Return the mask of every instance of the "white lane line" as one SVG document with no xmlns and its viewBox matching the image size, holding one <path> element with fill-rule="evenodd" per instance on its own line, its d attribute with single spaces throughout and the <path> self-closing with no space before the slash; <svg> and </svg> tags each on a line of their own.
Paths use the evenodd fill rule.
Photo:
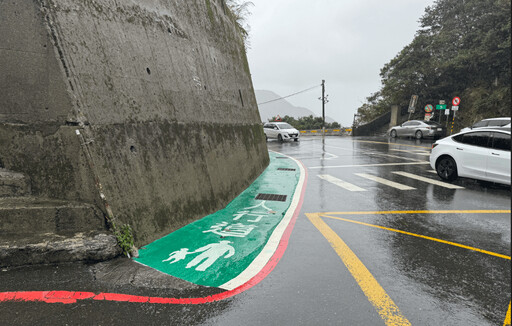
<svg viewBox="0 0 512 326">
<path fill-rule="evenodd" d="M 390 149 L 391 151 L 395 151 L 404 152 L 417 155 L 430 156 L 430 152 L 426 151 L 411 151 L 396 149 Z"/>
<path fill-rule="evenodd" d="M 389 166 L 393 166 L 410 165 L 414 165 L 431 164 L 427 161 L 422 161 L 418 162 L 414 162 L 396 163 L 390 163 L 370 164 L 351 165 L 347 165 L 327 166 L 320 166 L 310 167 L 307 169 L 316 169 L 333 168 L 337 168 L 364 167 L 368 167 Z"/>
<path fill-rule="evenodd" d="M 364 173 L 358 173 L 354 174 L 364 178 L 383 184 L 396 188 L 400 190 L 414 190 L 415 188 L 405 185 L 388 180 L 372 175 Z"/>
<path fill-rule="evenodd" d="M 399 171 L 394 171 L 392 173 L 404 176 L 410 178 L 425 182 L 443 187 L 451 189 L 464 189 L 464 187 L 462 187 L 455 185 L 431 179 L 413 174 L 407 172 Z"/>
<path fill-rule="evenodd" d="M 366 189 L 361 188 L 357 186 L 334 177 L 329 175 L 318 175 L 318 177 L 331 183 L 335 185 L 350 191 L 366 191 Z"/>
<path fill-rule="evenodd" d="M 412 161 L 416 161 L 417 162 L 421 160 L 406 157 L 394 155 L 381 153 L 371 152 L 367 152 L 369 153 L 364 153 L 371 156 L 376 156 L 374 155 L 381 156 L 395 158 Z"/>
<path fill-rule="evenodd" d="M 324 153 L 331 156 L 332 157 L 326 158 L 320 158 L 323 160 L 328 160 L 338 158 L 338 156 L 327 152 Z"/>
<path fill-rule="evenodd" d="M 375 152 L 367 150 L 363 150 L 356 148 L 346 148 L 329 145 L 326 145 L 326 146 L 339 149 L 361 153 L 364 155 L 368 155 L 373 156 L 377 155 L 387 157 L 389 157 L 401 159 L 414 161 L 418 161 L 420 160 L 390 154 Z M 411 152 L 404 150 L 400 150 L 406 152 Z"/>
<path fill-rule="evenodd" d="M 427 172 L 435 174 L 437 174 L 437 171 L 435 170 L 428 170 Z"/>
<path fill-rule="evenodd" d="M 315 153 L 313 152 L 306 156 L 294 155 L 293 157 L 299 160 L 317 159 L 322 160 L 329 160 L 338 158 L 338 156 L 334 154 L 326 152 L 322 153 Z M 292 154 L 289 155 L 293 155 L 293 152 Z"/>
</svg>

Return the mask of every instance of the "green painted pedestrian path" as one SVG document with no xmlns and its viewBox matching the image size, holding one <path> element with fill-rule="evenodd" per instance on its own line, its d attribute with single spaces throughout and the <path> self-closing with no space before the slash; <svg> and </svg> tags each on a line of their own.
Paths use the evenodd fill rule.
<svg viewBox="0 0 512 326">
<path fill-rule="evenodd" d="M 231 290 L 247 282 L 262 270 L 276 251 L 286 231 L 291 233 L 291 227 L 287 230 L 300 208 L 302 191 L 305 180 L 305 171 L 301 163 L 293 159 L 274 152 L 270 152 L 270 164 L 260 176 L 243 192 L 223 209 L 213 214 L 209 215 L 143 247 L 139 252 L 139 256 L 136 261 L 165 273 L 196 284 Z"/>
</svg>

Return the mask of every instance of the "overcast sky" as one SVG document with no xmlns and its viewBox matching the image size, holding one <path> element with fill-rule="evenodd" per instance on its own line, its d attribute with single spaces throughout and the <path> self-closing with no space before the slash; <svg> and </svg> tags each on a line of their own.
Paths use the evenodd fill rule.
<svg viewBox="0 0 512 326">
<path fill-rule="evenodd" d="M 345 126 L 351 126 L 356 109 L 365 102 L 365 98 L 380 89 L 380 69 L 413 40 L 415 33 L 419 28 L 419 18 L 423 16 L 425 7 L 433 5 L 434 0 L 252 0 L 254 6 L 250 7 L 251 14 L 247 20 L 250 27 L 250 48 L 247 53 L 255 90 L 269 90 L 284 96 L 318 85 L 324 78 L 329 101 L 326 105 L 326 114 Z M 321 117 L 321 87 L 286 99 L 294 105 L 308 108 Z"/>
</svg>

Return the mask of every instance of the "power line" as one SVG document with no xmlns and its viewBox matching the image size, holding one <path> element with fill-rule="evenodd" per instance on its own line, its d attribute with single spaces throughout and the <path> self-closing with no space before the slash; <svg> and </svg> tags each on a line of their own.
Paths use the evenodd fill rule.
<svg viewBox="0 0 512 326">
<path fill-rule="evenodd" d="M 259 105 L 261 105 L 276 101 L 284 99 L 298 94 L 303 93 L 307 91 L 311 90 L 320 86 L 322 85 L 317 85 L 309 88 L 295 93 L 282 97 L 268 101 L 256 104 Z"/>
</svg>

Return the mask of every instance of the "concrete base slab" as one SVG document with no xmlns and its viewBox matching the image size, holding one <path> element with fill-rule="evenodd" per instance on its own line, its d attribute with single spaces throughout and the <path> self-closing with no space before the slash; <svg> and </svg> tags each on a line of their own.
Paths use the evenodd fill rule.
<svg viewBox="0 0 512 326">
<path fill-rule="evenodd" d="M 80 261 L 102 261 L 111 259 L 121 254 L 121 250 L 114 235 L 101 232 L 91 232 L 87 233 L 81 233 L 62 235 L 47 233 L 36 235 L 35 234 L 2 236 L 0 243 L 0 267 L 13 266 L 67 262 Z"/>
</svg>

